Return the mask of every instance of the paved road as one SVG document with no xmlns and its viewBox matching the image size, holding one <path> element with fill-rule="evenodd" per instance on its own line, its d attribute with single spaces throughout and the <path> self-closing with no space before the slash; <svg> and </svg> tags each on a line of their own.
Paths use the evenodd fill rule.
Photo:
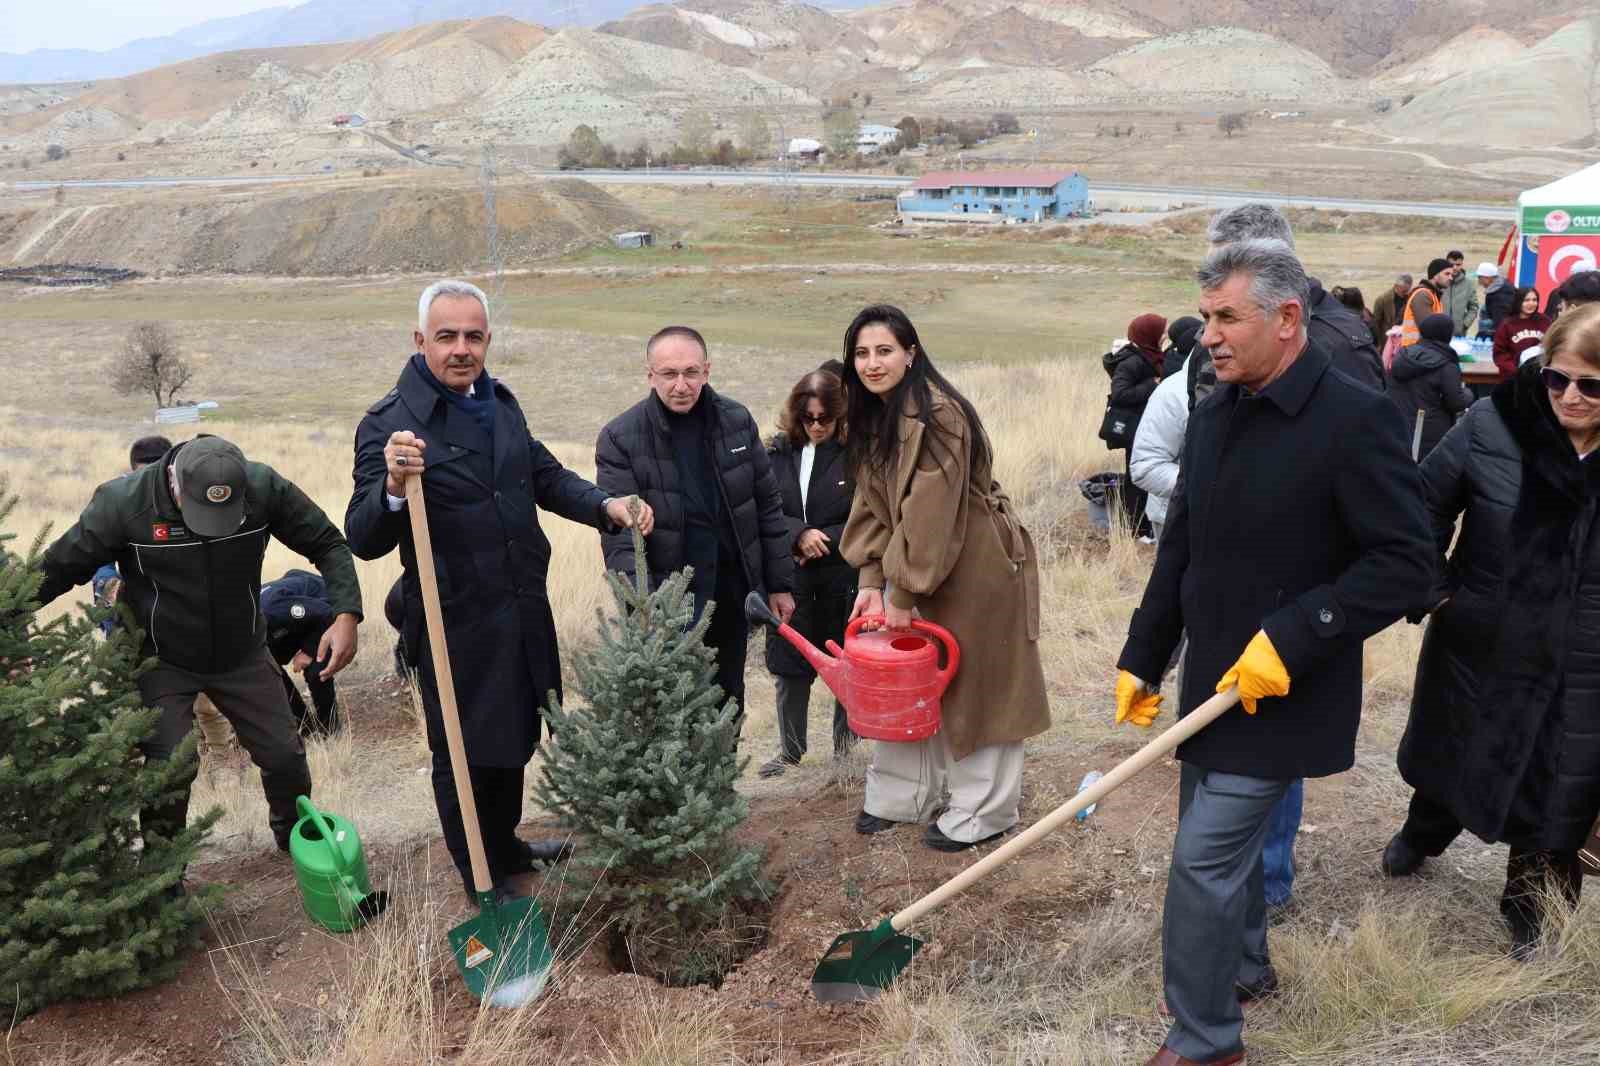
<svg viewBox="0 0 1600 1066">
<path fill-rule="evenodd" d="M 1109 199 L 1125 205 L 1174 206 L 1181 203 L 1212 207 L 1224 207 L 1263 199 L 1276 204 L 1324 209 L 1447 218 L 1513 221 L 1517 212 L 1512 205 L 1385 201 L 1289 195 L 1245 190 L 1225 190 L 1090 182 L 1092 194 L 1103 207 Z M 785 182 L 807 187 L 856 187 L 864 189 L 901 189 L 909 187 L 915 179 L 896 175 L 796 172 L 788 175 L 769 171 L 657 170 L 581 170 L 567 171 L 528 169 L 524 172 L 541 177 L 570 177 L 601 184 L 700 184 L 749 186 Z"/>
<path fill-rule="evenodd" d="M 1162 209 L 1184 204 L 1209 207 L 1224 207 L 1257 200 L 1292 206 L 1322 209 L 1474 220 L 1515 221 L 1516 209 L 1511 205 L 1366 200 L 1266 193 L 1257 191 L 1091 183 L 1092 194 L 1102 208 L 1111 205 Z M 896 175 L 807 172 L 689 170 L 583 170 L 567 171 L 519 168 L 531 176 L 576 178 L 598 184 L 661 184 L 747 186 L 791 183 L 795 186 L 897 190 L 909 187 L 915 179 Z M 190 185 L 217 186 L 289 182 L 329 176 L 310 174 L 221 177 L 158 177 L 50 182 L 30 181 L 12 183 L 17 191 L 47 191 L 60 186 L 79 188 L 129 188 Z"/>
</svg>

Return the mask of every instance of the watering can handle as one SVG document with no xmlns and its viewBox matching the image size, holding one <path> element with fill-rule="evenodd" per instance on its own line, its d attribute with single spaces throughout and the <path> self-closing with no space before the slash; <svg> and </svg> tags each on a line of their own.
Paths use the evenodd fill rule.
<svg viewBox="0 0 1600 1066">
<path fill-rule="evenodd" d="M 338 846 L 332 826 L 326 819 L 322 812 L 313 805 L 307 796 L 301 795 L 296 798 L 296 809 L 303 817 L 310 817 L 322 835 L 334 857 L 334 862 L 341 877 L 349 876 L 348 864 L 345 859 L 342 848 Z"/>
<path fill-rule="evenodd" d="M 951 632 L 936 624 L 920 619 L 912 619 L 910 629 L 934 637 L 943 645 L 946 651 L 946 665 L 938 674 L 942 688 L 947 688 L 959 668 L 960 656 L 959 645 Z M 846 627 L 845 636 L 847 640 L 856 635 L 868 624 L 883 625 L 884 617 L 880 615 L 863 615 L 851 620 Z M 837 656 L 841 654 L 836 644 L 830 641 L 826 646 L 829 652 Z"/>
<path fill-rule="evenodd" d="M 898 933 L 1064 825 L 1080 811 L 1096 803 L 1138 773 L 1174 750 L 1183 742 L 1232 708 L 1240 700 L 1237 686 L 1213 696 L 1149 742 L 1137 752 L 1106 773 L 1103 778 L 1060 805 L 1033 825 L 986 857 L 890 917 L 890 924 Z"/>
</svg>

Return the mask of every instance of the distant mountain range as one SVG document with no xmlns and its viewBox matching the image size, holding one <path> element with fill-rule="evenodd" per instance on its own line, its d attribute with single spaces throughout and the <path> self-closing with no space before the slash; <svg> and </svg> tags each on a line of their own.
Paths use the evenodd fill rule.
<svg viewBox="0 0 1600 1066">
<path fill-rule="evenodd" d="M 43 49 L 22 53 L 0 53 L 0 85 L 93 81 L 124 76 L 216 52 L 357 40 L 431 22 L 503 15 L 543 26 L 593 26 L 620 17 L 639 5 L 637 0 L 359 0 L 308 0 L 304 3 L 270 8 L 238 16 L 209 20 L 170 35 L 138 39 L 111 50 Z M 826 7 L 858 8 L 870 0 L 837 0 Z"/>
</svg>

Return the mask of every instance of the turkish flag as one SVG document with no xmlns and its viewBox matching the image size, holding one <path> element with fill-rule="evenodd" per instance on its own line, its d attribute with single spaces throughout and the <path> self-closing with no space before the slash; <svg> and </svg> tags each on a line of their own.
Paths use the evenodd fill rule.
<svg viewBox="0 0 1600 1066">
<path fill-rule="evenodd" d="M 1537 272 L 1535 285 L 1543 306 L 1547 302 L 1549 294 L 1567 280 L 1572 274 L 1585 269 L 1594 270 L 1600 267 L 1600 236 L 1580 236 L 1566 237 L 1547 234 L 1539 237 Z"/>
</svg>

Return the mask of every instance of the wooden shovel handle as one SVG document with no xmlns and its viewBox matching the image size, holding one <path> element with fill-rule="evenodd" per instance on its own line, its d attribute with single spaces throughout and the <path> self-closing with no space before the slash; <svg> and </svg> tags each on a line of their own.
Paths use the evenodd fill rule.
<svg viewBox="0 0 1600 1066">
<path fill-rule="evenodd" d="M 475 888 L 480 894 L 493 889 L 479 822 L 464 745 L 445 634 L 430 536 L 424 501 L 423 474 L 406 477 L 406 495 L 436 684 L 452 770 L 466 836 Z"/>
<path fill-rule="evenodd" d="M 1094 804 L 1146 768 L 1174 750 L 1182 743 L 1234 706 L 1240 700 L 1236 687 L 1213 696 L 1107 773 L 1098 781 L 1055 809 L 1032 826 L 981 860 L 897 913 L 889 920 L 896 930 L 901 931 L 1054 832 L 1081 811 Z"/>
</svg>

